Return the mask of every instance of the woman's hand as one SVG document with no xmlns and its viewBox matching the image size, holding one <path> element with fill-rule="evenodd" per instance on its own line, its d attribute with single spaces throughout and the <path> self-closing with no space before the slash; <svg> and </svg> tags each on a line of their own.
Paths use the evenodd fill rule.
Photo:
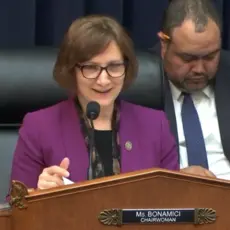
<svg viewBox="0 0 230 230">
<path fill-rule="evenodd" d="M 60 164 L 60 166 L 51 166 L 47 168 L 45 168 L 41 174 L 40 174 L 37 185 L 38 189 L 46 189 L 56 187 L 63 185 L 64 185 L 62 178 L 63 177 L 69 177 L 69 172 L 67 171 L 69 166 L 70 162 L 68 158 L 64 158 Z"/>
</svg>

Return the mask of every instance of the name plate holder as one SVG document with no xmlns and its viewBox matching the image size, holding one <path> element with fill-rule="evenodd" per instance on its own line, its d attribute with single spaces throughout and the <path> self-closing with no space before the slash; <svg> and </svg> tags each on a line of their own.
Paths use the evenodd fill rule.
<svg viewBox="0 0 230 230">
<path fill-rule="evenodd" d="M 216 222 L 216 211 L 210 208 L 189 208 L 187 209 L 107 209 L 103 211 L 99 214 L 98 219 L 102 224 L 110 226 L 120 226 L 128 224 L 186 224 L 192 224 L 196 225 L 209 224 Z"/>
</svg>

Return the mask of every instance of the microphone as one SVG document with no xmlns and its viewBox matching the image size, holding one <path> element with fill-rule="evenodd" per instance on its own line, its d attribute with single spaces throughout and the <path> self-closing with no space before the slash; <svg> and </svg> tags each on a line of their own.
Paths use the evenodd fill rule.
<svg viewBox="0 0 230 230">
<path fill-rule="evenodd" d="M 99 103 L 95 102 L 96 101 L 92 101 L 88 103 L 86 109 L 86 115 L 89 120 L 90 120 L 91 127 L 90 132 L 90 137 L 92 138 L 89 138 L 90 152 L 89 161 L 88 178 L 89 180 L 93 179 L 92 159 L 93 152 L 93 146 L 95 145 L 94 130 L 93 120 L 97 119 L 100 113 L 100 107 Z"/>
<path fill-rule="evenodd" d="M 91 120 L 95 120 L 99 115 L 100 111 L 100 107 L 99 103 L 95 102 L 96 101 L 92 101 L 87 104 L 86 112 L 87 118 Z"/>
</svg>

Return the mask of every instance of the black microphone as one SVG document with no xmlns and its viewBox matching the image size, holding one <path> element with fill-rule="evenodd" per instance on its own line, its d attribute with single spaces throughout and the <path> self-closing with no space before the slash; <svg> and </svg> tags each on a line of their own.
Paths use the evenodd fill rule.
<svg viewBox="0 0 230 230">
<path fill-rule="evenodd" d="M 93 179 L 92 161 L 92 160 L 93 151 L 92 153 L 93 148 L 94 144 L 95 146 L 94 129 L 93 120 L 97 119 L 100 113 L 100 107 L 99 103 L 95 102 L 96 101 L 92 101 L 88 103 L 86 109 L 86 115 L 87 117 L 90 121 L 91 126 L 90 133 L 89 143 L 90 147 L 89 165 L 88 174 L 88 178 L 89 180 Z"/>
</svg>

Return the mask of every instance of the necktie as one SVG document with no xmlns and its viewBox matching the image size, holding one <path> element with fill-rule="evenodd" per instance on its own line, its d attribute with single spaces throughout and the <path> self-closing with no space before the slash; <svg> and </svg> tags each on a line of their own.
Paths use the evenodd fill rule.
<svg viewBox="0 0 230 230">
<path fill-rule="evenodd" d="M 189 165 L 198 165 L 208 169 L 208 165 L 207 154 L 203 135 L 202 130 L 197 111 L 195 107 L 192 99 L 190 95 L 188 94 L 184 94 L 184 99 L 183 101 L 181 114 L 182 118 L 184 132 L 186 144 Z"/>
</svg>

